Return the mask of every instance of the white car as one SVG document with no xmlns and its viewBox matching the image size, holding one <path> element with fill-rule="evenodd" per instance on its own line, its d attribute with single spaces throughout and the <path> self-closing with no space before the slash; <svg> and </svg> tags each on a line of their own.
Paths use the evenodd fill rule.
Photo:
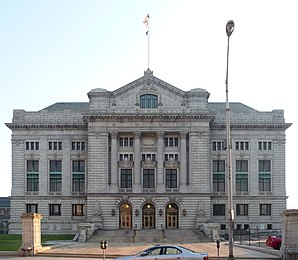
<svg viewBox="0 0 298 260">
<path fill-rule="evenodd" d="M 208 253 L 201 253 L 195 252 L 191 250 L 181 246 L 171 245 L 156 245 L 138 253 L 134 255 L 117 258 L 115 260 L 149 260 L 149 259 L 156 260 L 161 259 L 172 260 L 176 259 L 183 260 L 209 260 L 209 258 Z"/>
</svg>

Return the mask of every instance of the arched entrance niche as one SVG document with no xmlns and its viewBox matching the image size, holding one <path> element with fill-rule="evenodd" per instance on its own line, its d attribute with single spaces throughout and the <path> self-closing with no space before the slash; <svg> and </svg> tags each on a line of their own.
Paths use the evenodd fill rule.
<svg viewBox="0 0 298 260">
<path fill-rule="evenodd" d="M 166 228 L 169 229 L 178 229 L 179 227 L 178 222 L 179 224 L 179 209 L 176 203 L 169 203 L 166 207 Z"/>
<path fill-rule="evenodd" d="M 119 208 L 119 225 L 120 229 L 131 229 L 132 227 L 132 206 L 128 203 L 122 203 Z"/>
<path fill-rule="evenodd" d="M 143 206 L 142 211 L 142 225 L 143 229 L 154 229 L 155 227 L 155 206 L 151 203 L 147 203 Z"/>
</svg>

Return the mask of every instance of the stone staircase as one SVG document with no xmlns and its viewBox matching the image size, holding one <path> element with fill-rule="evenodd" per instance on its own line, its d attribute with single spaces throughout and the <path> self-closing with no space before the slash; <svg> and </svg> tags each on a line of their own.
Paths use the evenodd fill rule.
<svg viewBox="0 0 298 260">
<path fill-rule="evenodd" d="M 118 244 L 136 243 L 149 244 L 165 244 L 163 243 L 171 244 L 194 243 L 206 243 L 212 241 L 201 231 L 191 230 L 169 229 L 162 230 L 158 229 L 142 229 L 137 231 L 131 230 L 99 230 L 95 231 L 93 235 L 87 242 L 94 243 L 98 243 L 103 240 L 109 241 L 109 243 Z"/>
</svg>

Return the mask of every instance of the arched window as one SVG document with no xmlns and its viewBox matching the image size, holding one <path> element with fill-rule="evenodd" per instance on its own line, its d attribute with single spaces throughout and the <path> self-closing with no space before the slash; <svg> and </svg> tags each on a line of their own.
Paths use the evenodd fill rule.
<svg viewBox="0 0 298 260">
<path fill-rule="evenodd" d="M 143 108 L 157 108 L 157 96 L 152 94 L 143 94 L 145 95 L 141 95 L 140 100 L 140 107 Z"/>
</svg>

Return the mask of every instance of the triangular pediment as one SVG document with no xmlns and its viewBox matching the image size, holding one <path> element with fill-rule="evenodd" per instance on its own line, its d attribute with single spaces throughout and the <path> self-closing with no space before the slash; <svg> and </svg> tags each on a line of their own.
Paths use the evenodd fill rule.
<svg viewBox="0 0 298 260">
<path fill-rule="evenodd" d="M 113 91 L 109 91 L 102 89 L 91 90 L 88 94 L 90 101 L 90 110 L 95 110 L 99 111 L 104 110 L 111 109 L 116 112 L 124 110 L 128 111 L 145 110 L 142 112 L 149 112 L 148 109 L 152 112 L 159 110 L 176 110 L 200 108 L 207 108 L 207 105 L 209 94 L 205 89 L 193 89 L 189 91 L 184 91 L 154 76 L 152 71 L 148 69 L 148 70 L 144 72 L 144 76 L 136 80 Z M 150 105 L 150 98 L 153 98 L 153 106 Z M 146 98 L 146 104 L 144 103 Z"/>
</svg>

